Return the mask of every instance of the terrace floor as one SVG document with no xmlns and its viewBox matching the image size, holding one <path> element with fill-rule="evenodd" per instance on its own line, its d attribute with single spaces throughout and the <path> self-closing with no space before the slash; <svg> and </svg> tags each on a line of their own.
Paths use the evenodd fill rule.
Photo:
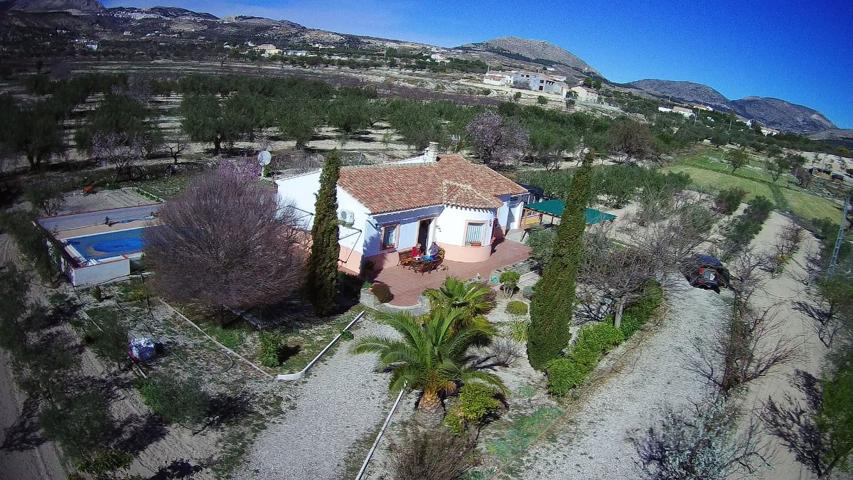
<svg viewBox="0 0 853 480">
<path fill-rule="evenodd" d="M 530 248 L 523 244 L 510 240 L 505 240 L 494 247 L 494 251 L 487 261 L 475 263 L 467 263 L 451 261 L 444 261 L 440 268 L 428 273 L 420 274 L 399 265 L 382 269 L 374 280 L 388 285 L 393 296 L 389 304 L 397 306 L 409 306 L 416 305 L 420 296 L 424 290 L 439 287 L 447 277 L 452 276 L 465 280 L 478 276 L 488 281 L 489 276 L 494 270 L 511 265 L 527 259 L 530 253 Z"/>
</svg>

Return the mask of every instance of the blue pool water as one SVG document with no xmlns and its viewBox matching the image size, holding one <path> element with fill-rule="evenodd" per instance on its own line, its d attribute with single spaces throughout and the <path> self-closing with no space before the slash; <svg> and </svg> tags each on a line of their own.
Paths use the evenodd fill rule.
<svg viewBox="0 0 853 480">
<path fill-rule="evenodd" d="M 123 255 L 139 253 L 143 250 L 143 243 L 141 235 L 144 228 L 132 229 L 93 235 L 69 239 L 66 241 L 71 245 L 84 257 L 88 260 L 94 259 L 98 260 Z"/>
</svg>

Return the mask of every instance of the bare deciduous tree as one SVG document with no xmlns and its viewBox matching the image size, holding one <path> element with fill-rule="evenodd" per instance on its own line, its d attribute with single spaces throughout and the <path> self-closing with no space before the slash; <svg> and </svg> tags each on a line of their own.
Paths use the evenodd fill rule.
<svg viewBox="0 0 853 480">
<path fill-rule="evenodd" d="M 130 136 L 125 133 L 111 132 L 97 132 L 93 135 L 91 151 L 93 156 L 100 160 L 111 164 L 115 167 L 117 176 L 123 174 L 128 175 L 131 173 L 133 166 L 145 156 L 145 149 L 142 139 L 135 136 Z"/>
<path fill-rule="evenodd" d="M 189 148 L 190 142 L 188 138 L 184 135 L 180 135 L 173 138 L 165 143 L 170 155 L 173 158 L 175 166 L 176 164 L 177 166 L 179 157 Z"/>
<path fill-rule="evenodd" d="M 159 212 L 160 225 L 145 230 L 146 260 L 157 274 L 153 282 L 161 295 L 174 301 L 214 307 L 246 308 L 278 302 L 298 289 L 301 284 L 305 258 L 304 235 L 299 231 L 292 209 L 279 207 L 275 192 L 263 186 L 254 178 L 239 175 L 233 170 L 220 170 L 202 175 L 192 182 L 183 195 L 167 203 Z"/>
<path fill-rule="evenodd" d="M 796 460 L 820 478 L 830 478 L 833 471 L 847 460 L 853 450 L 853 444 L 849 434 L 842 433 L 847 426 L 843 425 L 844 421 L 839 422 L 825 416 L 823 411 L 824 403 L 823 387 L 818 379 L 808 373 L 796 370 L 793 384 L 802 395 L 805 403 L 786 393 L 784 405 L 769 397 L 759 415 L 771 434 L 779 439 L 783 445 L 795 455 Z"/>
<path fill-rule="evenodd" d="M 506 121 L 501 115 L 491 112 L 485 112 L 476 116 L 466 127 L 466 131 L 470 137 L 480 159 L 487 164 L 500 163 L 511 164 L 524 157 L 529 145 L 528 134 L 516 123 Z"/>
<path fill-rule="evenodd" d="M 656 277 L 659 264 L 646 252 L 636 247 L 614 248 L 602 230 L 594 233 L 588 234 L 590 238 L 585 243 L 585 255 L 580 274 L 580 280 L 578 297 L 587 315 L 605 315 L 613 311 L 615 327 L 620 327 L 622 315 L 625 306 L 634 296 L 640 292 L 649 280 Z M 600 321 L 600 317 L 590 319 Z"/>
<path fill-rule="evenodd" d="M 820 279 L 817 283 L 818 302 L 804 301 L 793 301 L 793 308 L 807 315 L 813 322 L 813 327 L 818 337 L 827 348 L 831 348 L 836 338 L 843 333 L 853 336 L 853 284 L 845 277 L 838 275 L 832 277 Z"/>
<path fill-rule="evenodd" d="M 724 480 L 739 474 L 753 474 L 759 464 L 767 464 L 763 454 L 764 446 L 758 441 L 758 425 L 751 421 L 738 435 L 736 429 L 737 412 L 731 409 L 720 397 L 713 401 L 680 410 L 668 406 L 663 409 L 660 424 L 649 428 L 643 436 L 631 438 L 640 459 L 637 466 L 642 478 L 652 480 Z"/>
</svg>

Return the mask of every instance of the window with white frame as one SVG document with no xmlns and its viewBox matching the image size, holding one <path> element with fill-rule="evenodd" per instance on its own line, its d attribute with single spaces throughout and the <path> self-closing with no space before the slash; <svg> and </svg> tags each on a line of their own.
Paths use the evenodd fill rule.
<svg viewBox="0 0 853 480">
<path fill-rule="evenodd" d="M 395 224 L 391 225 L 386 225 L 382 227 L 381 235 L 382 245 L 382 249 L 389 249 L 396 248 L 397 242 L 398 225 Z"/>
<path fill-rule="evenodd" d="M 468 223 L 466 228 L 465 239 L 465 245 L 482 244 L 482 234 L 485 223 Z"/>
</svg>

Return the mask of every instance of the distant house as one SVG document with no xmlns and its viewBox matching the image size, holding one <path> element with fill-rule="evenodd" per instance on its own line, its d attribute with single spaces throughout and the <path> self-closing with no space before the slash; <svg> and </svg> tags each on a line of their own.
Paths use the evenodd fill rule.
<svg viewBox="0 0 853 480">
<path fill-rule="evenodd" d="M 761 127 L 761 131 L 763 135 L 768 136 L 774 136 L 780 134 L 779 130 L 767 127 Z"/>
<path fill-rule="evenodd" d="M 659 105 L 658 110 L 659 112 L 666 113 L 671 113 L 673 112 L 672 108 L 660 106 Z"/>
<path fill-rule="evenodd" d="M 693 108 L 706 111 L 713 111 L 715 110 L 711 107 L 707 105 L 701 104 L 697 104 L 693 103 L 695 104 L 690 104 L 690 107 Z"/>
<path fill-rule="evenodd" d="M 338 182 L 337 194 L 341 226 L 339 234 L 339 265 L 343 270 L 358 273 L 367 261 L 377 269 L 397 265 L 400 252 L 408 251 L 418 242 L 425 248 L 435 241 L 445 252 L 444 259 L 461 262 L 480 262 L 489 258 L 493 250 L 493 243 L 511 229 L 519 229 L 522 210 L 528 194 L 526 189 L 484 165 L 475 164 L 456 154 L 436 154 L 437 146 L 433 143 L 424 155 L 389 164 L 343 167 Z M 276 180 L 280 202 L 295 209 L 306 230 L 310 228 L 313 218 L 315 196 L 319 188 L 320 170 L 298 176 Z"/>
<path fill-rule="evenodd" d="M 262 56 L 267 57 L 283 53 L 282 51 L 272 44 L 262 44 L 253 48 L 257 51 L 260 52 Z"/>
<path fill-rule="evenodd" d="M 576 99 L 582 102 L 597 103 L 599 99 L 598 93 L 593 89 L 586 87 L 582 85 L 578 85 L 571 88 L 570 90 L 574 95 Z"/>
<path fill-rule="evenodd" d="M 565 77 L 533 72 L 521 71 L 515 71 L 511 73 L 512 77 L 512 86 L 515 88 L 522 88 L 534 91 L 559 95 L 565 99 L 569 89 L 565 83 Z"/>
<path fill-rule="evenodd" d="M 304 50 L 285 50 L 284 55 L 288 56 L 303 57 L 308 55 L 308 51 Z"/>
<path fill-rule="evenodd" d="M 686 117 L 686 118 L 690 118 L 694 116 L 695 114 L 691 109 L 684 107 L 679 106 L 675 106 L 672 108 L 672 112 L 680 114 Z"/>
<path fill-rule="evenodd" d="M 512 83 L 512 77 L 510 74 L 499 72 L 491 72 L 485 74 L 483 78 L 483 83 L 490 85 L 499 86 L 510 86 Z"/>
<path fill-rule="evenodd" d="M 437 62 L 442 63 L 448 63 L 449 59 L 444 55 L 440 53 L 434 53 L 430 55 L 430 59 Z"/>
</svg>

